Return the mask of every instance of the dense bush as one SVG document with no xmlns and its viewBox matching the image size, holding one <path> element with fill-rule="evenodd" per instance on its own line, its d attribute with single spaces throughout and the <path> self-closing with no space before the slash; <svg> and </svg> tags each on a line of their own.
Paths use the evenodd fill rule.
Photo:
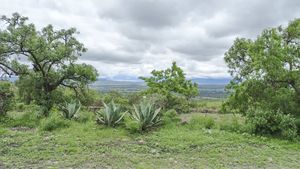
<svg viewBox="0 0 300 169">
<path fill-rule="evenodd" d="M 6 115 L 7 111 L 11 108 L 11 105 L 13 101 L 14 92 L 13 94 L 12 86 L 10 82 L 2 81 L 0 81 L 0 116 Z"/>
<path fill-rule="evenodd" d="M 212 129 L 215 125 L 215 121 L 212 117 L 204 116 L 193 116 L 190 121 L 188 125 L 190 127 L 188 128 L 195 129 L 203 129 L 201 128 Z"/>
<path fill-rule="evenodd" d="M 275 111 L 259 109 L 251 109 L 247 112 L 246 119 L 246 124 L 248 124 L 251 132 L 256 134 L 263 135 L 272 135 L 289 139 L 292 139 L 296 137 L 297 133 L 297 129 L 295 121 L 296 120 L 289 115 L 284 114 L 280 111 Z"/>
<path fill-rule="evenodd" d="M 97 123 L 102 124 L 106 126 L 113 127 L 117 125 L 121 122 L 123 118 L 126 113 L 127 112 L 122 111 L 122 110 L 120 106 L 115 104 L 113 100 L 108 104 L 103 103 L 105 108 L 97 112 Z"/>
<path fill-rule="evenodd" d="M 71 125 L 71 121 L 63 119 L 60 115 L 55 112 L 53 113 L 48 117 L 43 119 L 42 118 L 40 125 L 40 129 L 43 131 L 51 131 L 55 130 L 69 127 Z"/>
<path fill-rule="evenodd" d="M 158 125 L 161 123 L 161 117 L 159 113 L 160 113 L 161 108 L 156 109 L 153 103 L 152 103 L 148 101 L 142 101 L 138 106 L 134 105 L 134 111 L 131 112 L 131 117 L 137 122 L 139 126 L 139 130 L 143 130 L 142 131 L 149 129 Z"/>
</svg>

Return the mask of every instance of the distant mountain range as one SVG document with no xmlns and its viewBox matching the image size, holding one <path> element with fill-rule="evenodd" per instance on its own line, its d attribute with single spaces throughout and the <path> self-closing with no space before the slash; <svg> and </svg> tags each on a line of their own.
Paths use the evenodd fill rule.
<svg viewBox="0 0 300 169">
<path fill-rule="evenodd" d="M 143 83 L 143 80 L 140 79 L 136 77 L 125 76 L 127 77 L 121 76 L 113 77 L 102 77 L 98 78 L 97 82 L 96 83 L 102 82 L 105 83 L 110 82 L 117 81 L 121 83 L 123 82 L 126 83 Z M 229 83 L 231 79 L 229 78 L 192 78 L 191 80 L 199 84 L 227 84 Z"/>
</svg>

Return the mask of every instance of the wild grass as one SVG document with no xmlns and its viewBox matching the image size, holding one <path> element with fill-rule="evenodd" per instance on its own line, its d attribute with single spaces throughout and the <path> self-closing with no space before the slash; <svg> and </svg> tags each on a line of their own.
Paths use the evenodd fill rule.
<svg viewBox="0 0 300 169">
<path fill-rule="evenodd" d="M 0 166 L 4 168 L 118 168 L 300 168 L 300 143 L 265 137 L 259 137 L 244 133 L 232 132 L 219 126 L 226 123 L 230 126 L 230 119 L 234 118 L 238 118 L 238 123 L 242 123 L 243 119 L 229 114 L 225 115 L 195 113 L 190 115 L 181 115 L 193 122 L 186 124 L 175 123 L 172 127 L 165 125 L 152 131 L 145 133 L 132 133 L 122 126 L 115 128 L 108 128 L 97 125 L 94 120 L 90 120 L 83 122 L 61 119 L 69 122 L 69 126 L 50 131 L 43 131 L 38 128 L 24 129 L 20 127 L 8 127 L 0 124 Z M 39 125 L 43 127 L 43 118 Z"/>
</svg>

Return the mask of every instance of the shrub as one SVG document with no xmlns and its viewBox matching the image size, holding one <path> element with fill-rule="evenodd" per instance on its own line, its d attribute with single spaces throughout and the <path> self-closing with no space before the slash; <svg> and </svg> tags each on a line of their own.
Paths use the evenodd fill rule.
<svg viewBox="0 0 300 169">
<path fill-rule="evenodd" d="M 163 112 L 162 118 L 162 122 L 163 120 L 164 125 L 169 125 L 176 124 L 181 121 L 180 120 L 180 119 L 177 112 L 175 111 L 177 110 L 171 109 L 169 110 L 164 113 Z"/>
<path fill-rule="evenodd" d="M 161 118 L 159 114 L 161 109 L 162 108 L 155 109 L 154 104 L 151 104 L 153 103 L 146 101 L 142 101 L 138 106 L 134 105 L 134 111 L 132 111 L 131 115 L 132 119 L 136 120 L 139 126 L 139 130 L 141 130 L 143 131 L 151 128 L 160 124 L 161 120 Z"/>
<path fill-rule="evenodd" d="M 295 119 L 293 118 L 289 115 L 284 114 L 280 111 L 273 111 L 260 109 L 256 109 L 250 108 L 252 109 L 249 109 L 246 115 L 246 122 L 248 125 L 251 132 L 255 134 L 264 135 L 270 135 L 277 136 L 289 139 L 292 139 L 296 137 L 297 133 L 297 129 Z"/>
<path fill-rule="evenodd" d="M 60 108 L 62 112 L 62 116 L 67 119 L 71 119 L 78 118 L 78 114 L 81 108 L 81 104 L 79 100 L 78 102 L 74 100 L 73 100 L 69 103 L 66 102 L 64 105 L 60 106 Z"/>
<path fill-rule="evenodd" d="M 40 128 L 43 131 L 51 131 L 55 130 L 69 127 L 71 125 L 70 122 L 70 121 L 64 119 L 56 113 L 53 113 L 49 116 L 51 117 L 45 118 L 41 121 Z"/>
<path fill-rule="evenodd" d="M 14 95 L 11 84 L 10 82 L 2 81 L 0 83 L 0 116 L 2 116 L 6 115 L 7 111 L 10 110 L 11 106 L 11 104 L 13 101 L 13 97 Z"/>
<path fill-rule="evenodd" d="M 188 126 L 192 129 L 202 129 L 200 128 L 212 129 L 215 125 L 215 121 L 212 117 L 204 116 L 193 116 L 190 121 Z"/>
<path fill-rule="evenodd" d="M 120 123 L 126 113 L 127 112 L 123 112 L 120 106 L 115 104 L 113 100 L 108 104 L 103 103 L 104 107 L 104 109 L 97 112 L 97 122 L 106 126 L 113 127 Z"/>
<path fill-rule="evenodd" d="M 168 98 L 168 103 L 166 108 L 171 109 L 177 110 L 175 111 L 181 114 L 189 113 L 190 111 L 190 104 L 189 100 L 182 96 L 173 95 Z"/>
<path fill-rule="evenodd" d="M 126 116 L 124 117 L 125 125 L 126 129 L 130 131 L 130 133 L 136 133 L 140 132 L 140 129 L 138 121 L 137 121 L 133 119 L 128 116 Z"/>
</svg>

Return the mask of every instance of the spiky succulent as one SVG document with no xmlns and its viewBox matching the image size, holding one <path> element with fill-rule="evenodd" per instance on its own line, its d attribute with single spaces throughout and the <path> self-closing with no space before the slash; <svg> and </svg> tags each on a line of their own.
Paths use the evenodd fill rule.
<svg viewBox="0 0 300 169">
<path fill-rule="evenodd" d="M 115 104 L 113 100 L 111 102 L 107 104 L 105 103 L 103 103 L 104 107 L 105 108 L 97 112 L 96 116 L 97 120 L 97 122 L 106 126 L 113 127 L 114 127 L 119 124 L 122 120 L 126 112 L 122 111 L 121 107 L 119 105 Z"/>
<path fill-rule="evenodd" d="M 161 121 L 160 112 L 161 108 L 155 109 L 155 108 L 154 104 L 150 102 L 144 101 L 138 105 L 134 105 L 134 110 L 131 114 L 132 118 L 138 122 L 140 129 L 141 130 L 145 130 L 155 126 L 159 125 Z"/>
<path fill-rule="evenodd" d="M 65 102 L 65 104 L 60 107 L 62 112 L 62 116 L 67 119 L 73 119 L 78 117 L 78 114 L 81 108 L 81 104 L 80 101 L 78 101 L 72 100 L 72 101 L 68 103 L 69 102 Z"/>
</svg>

